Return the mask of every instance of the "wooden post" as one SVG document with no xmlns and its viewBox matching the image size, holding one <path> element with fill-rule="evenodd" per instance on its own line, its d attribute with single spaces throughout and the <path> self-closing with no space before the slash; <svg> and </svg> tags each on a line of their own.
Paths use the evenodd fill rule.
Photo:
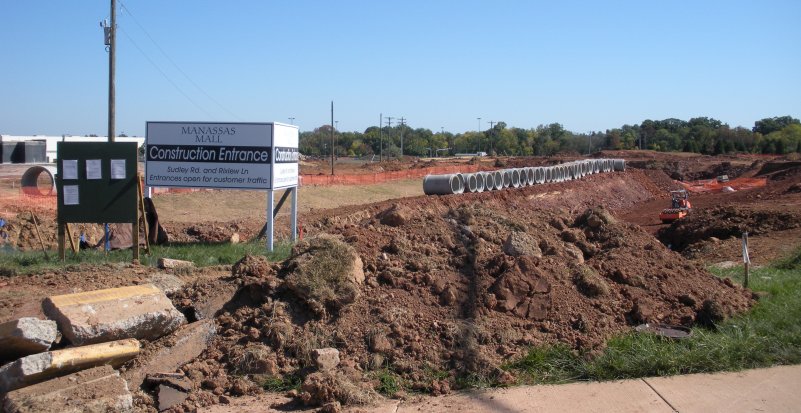
<svg viewBox="0 0 801 413">
<path fill-rule="evenodd" d="M 743 284 L 746 289 L 749 285 L 749 274 L 750 258 L 748 252 L 748 232 L 743 232 L 742 237 L 742 250 L 744 265 L 744 282 Z"/>
<path fill-rule="evenodd" d="M 77 254 L 77 250 L 70 227 L 69 223 L 66 223 L 65 226 L 66 231 L 66 235 L 69 241 L 73 254 Z"/>
<path fill-rule="evenodd" d="M 138 263 L 139 257 L 139 236 L 138 223 L 139 219 L 137 218 L 132 224 L 132 238 L 133 248 L 132 253 L 133 257 L 132 258 L 135 263 Z"/>
<path fill-rule="evenodd" d="M 137 173 L 137 178 L 138 200 L 139 205 L 138 206 L 141 212 L 141 221 L 144 229 L 145 243 L 145 253 L 149 255 L 150 254 L 149 235 L 148 224 L 146 216 L 146 211 L 144 201 L 144 193 L 142 185 L 141 175 Z M 137 219 L 137 223 L 140 221 Z"/>
<path fill-rule="evenodd" d="M 65 223 L 58 221 L 57 225 L 58 247 L 58 253 L 60 260 L 64 261 L 66 257 L 65 250 Z"/>
<path fill-rule="evenodd" d="M 46 251 L 46 249 L 41 236 L 36 216 L 31 210 L 31 217 L 35 227 L 36 234 L 40 244 L 42 250 L 44 254 L 46 259 L 48 259 L 48 255 Z"/>
</svg>

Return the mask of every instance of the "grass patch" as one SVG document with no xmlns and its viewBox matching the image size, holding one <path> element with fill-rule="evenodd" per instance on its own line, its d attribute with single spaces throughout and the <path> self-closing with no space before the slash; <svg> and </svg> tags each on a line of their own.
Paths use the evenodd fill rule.
<svg viewBox="0 0 801 413">
<path fill-rule="evenodd" d="M 288 257 L 291 249 L 291 243 L 277 243 L 274 252 L 268 253 L 263 243 L 258 242 L 232 244 L 228 243 L 212 244 L 195 243 L 191 244 L 176 244 L 151 247 L 151 252 L 148 256 L 140 249 L 140 264 L 155 267 L 159 258 L 168 258 L 185 260 L 194 262 L 196 266 L 201 267 L 217 265 L 232 265 L 247 254 L 265 256 L 271 261 L 279 261 Z M 6 275 L 28 274 L 63 268 L 71 269 L 77 264 L 130 263 L 132 255 L 130 250 L 111 251 L 107 253 L 100 250 L 84 250 L 75 255 L 68 250 L 65 261 L 58 260 L 56 251 L 49 251 L 47 257 L 40 251 L 11 251 L 0 254 L 0 266 Z"/>
<path fill-rule="evenodd" d="M 380 394 L 390 398 L 394 397 L 397 393 L 403 389 L 401 378 L 387 369 L 377 371 L 375 374 L 379 382 L 379 384 L 376 389 Z"/>
<path fill-rule="evenodd" d="M 685 340 L 672 341 L 652 334 L 631 333 L 612 339 L 602 354 L 593 359 L 561 345 L 532 348 L 525 357 L 504 367 L 515 372 L 524 383 L 560 383 L 579 380 L 605 380 L 738 370 L 786 364 L 801 364 L 801 249 L 791 256 L 770 266 L 751 270 L 750 278 L 751 290 L 767 293 L 749 312 L 716 325 L 714 329 L 694 328 L 692 337 Z M 743 277 L 742 269 L 712 270 L 715 275 L 742 283 Z"/>
<path fill-rule="evenodd" d="M 286 392 L 292 390 L 300 390 L 303 379 L 298 375 L 285 375 L 287 376 L 267 377 L 262 382 L 262 387 L 265 391 L 272 392 Z"/>
</svg>

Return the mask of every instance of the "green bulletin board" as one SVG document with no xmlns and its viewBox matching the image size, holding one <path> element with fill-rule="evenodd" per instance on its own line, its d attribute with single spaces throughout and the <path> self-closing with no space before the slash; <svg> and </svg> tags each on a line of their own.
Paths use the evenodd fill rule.
<svg viewBox="0 0 801 413">
<path fill-rule="evenodd" d="M 57 142 L 57 190 L 58 204 L 57 208 L 59 224 L 74 223 L 137 223 L 137 144 L 133 142 Z"/>
</svg>

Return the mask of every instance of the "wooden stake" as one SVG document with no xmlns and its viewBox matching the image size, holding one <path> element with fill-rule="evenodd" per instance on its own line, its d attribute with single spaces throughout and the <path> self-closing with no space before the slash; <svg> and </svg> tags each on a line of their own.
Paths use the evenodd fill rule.
<svg viewBox="0 0 801 413">
<path fill-rule="evenodd" d="M 142 186 L 142 179 L 141 174 L 137 173 L 137 186 L 138 192 L 139 208 L 141 212 L 141 221 L 144 229 L 145 243 L 145 252 L 148 256 L 150 254 L 149 235 L 148 222 L 147 222 L 145 205 L 144 200 L 144 192 Z M 138 227 L 137 230 L 138 233 Z"/>
<path fill-rule="evenodd" d="M 73 254 L 77 254 L 77 249 L 71 231 L 69 223 L 66 223 L 65 226 L 66 231 L 66 235 L 69 240 L 71 248 Z"/>
<path fill-rule="evenodd" d="M 36 216 L 32 210 L 30 213 L 34 224 L 35 226 L 36 234 L 40 244 L 42 250 L 44 254 L 46 259 L 48 259 L 48 254 L 47 254 L 45 246 L 41 237 L 41 236 Z"/>
</svg>

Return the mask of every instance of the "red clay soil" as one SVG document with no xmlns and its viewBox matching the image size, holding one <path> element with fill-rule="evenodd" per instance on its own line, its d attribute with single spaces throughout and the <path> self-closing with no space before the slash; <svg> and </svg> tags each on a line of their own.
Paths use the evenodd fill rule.
<svg viewBox="0 0 801 413">
<path fill-rule="evenodd" d="M 193 398 L 177 411 L 189 411 L 198 406 L 225 401 L 228 396 L 256 392 L 264 374 L 305 375 L 311 363 L 308 352 L 315 347 L 337 347 L 342 361 L 340 371 L 360 388 L 378 386 L 378 371 L 387 371 L 403 378 L 412 388 L 433 393 L 447 392 L 456 377 L 476 376 L 509 383 L 515 380 L 498 366 L 524 354 L 531 345 L 562 343 L 582 352 L 600 352 L 608 339 L 646 321 L 685 325 L 706 324 L 748 309 L 753 303 L 750 292 L 726 280 L 721 280 L 667 248 L 637 226 L 618 221 L 605 208 L 589 208 L 604 203 L 617 210 L 650 199 L 661 190 L 640 171 L 622 173 L 595 175 L 584 181 L 488 193 L 435 197 L 420 197 L 331 211 L 311 222 L 311 232 L 335 234 L 356 250 L 362 261 L 366 280 L 352 304 L 326 312 L 309 306 L 284 285 L 292 260 L 280 266 L 266 266 L 245 275 L 235 274 L 227 281 L 241 285 L 239 294 L 216 319 L 221 334 L 201 357 L 182 369 L 199 386 Z M 242 377 L 245 354 L 258 354 L 260 368 Z M 510 237 L 529 250 L 523 254 L 505 244 Z M 200 284 L 191 287 L 196 300 L 205 288 Z M 207 292 L 219 288 L 209 282 Z"/>
</svg>

